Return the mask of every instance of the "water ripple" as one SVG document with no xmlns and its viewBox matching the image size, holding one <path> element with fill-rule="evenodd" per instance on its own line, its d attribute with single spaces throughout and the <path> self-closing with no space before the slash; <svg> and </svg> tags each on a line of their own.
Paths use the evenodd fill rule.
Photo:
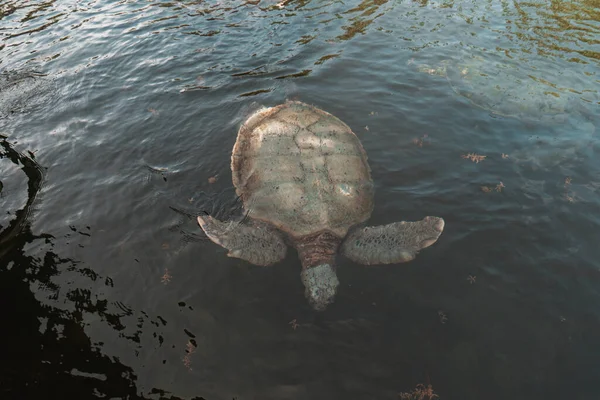
<svg viewBox="0 0 600 400">
<path fill-rule="evenodd" d="M 81 259 L 81 270 L 69 265 L 59 284 L 31 275 L 38 299 L 79 310 L 68 318 L 86 315 L 81 327 L 83 341 L 102 342 L 102 352 L 130 366 L 141 394 L 174 392 L 188 397 L 239 398 L 260 395 L 282 398 L 391 398 L 429 378 L 444 398 L 480 399 L 584 397 L 596 387 L 592 356 L 600 346 L 593 334 L 600 326 L 597 234 L 600 227 L 598 140 L 600 15 L 593 1 L 360 0 L 342 1 L 282 0 L 10 1 L 0 4 L 0 133 L 33 153 L 46 170 L 31 230 L 64 236 L 51 251 L 39 240 L 19 250 L 18 267 L 1 273 L 25 273 L 28 261 L 34 271 L 61 266 L 57 258 Z M 340 294 L 330 311 L 316 317 L 306 305 L 295 253 L 273 269 L 252 268 L 205 239 L 194 218 L 204 211 L 223 219 L 243 217 L 230 177 L 231 150 L 240 124 L 253 110 L 295 98 L 318 106 L 347 122 L 365 146 L 377 190 L 371 225 L 441 215 L 447 227 L 439 242 L 408 265 L 364 268 L 339 257 Z M 22 205 L 23 173 L 3 161 L 0 201 L 12 210 Z M 111 284 L 100 285 L 96 303 L 88 281 L 103 276 Z M 71 375 L 94 374 L 77 366 Z M 157 329 L 145 333 L 144 320 Z M 129 397 L 130 390 L 109 397 Z M 167 315 L 155 322 L 148 315 Z M 476 163 L 465 154 L 482 156 Z"/>
</svg>

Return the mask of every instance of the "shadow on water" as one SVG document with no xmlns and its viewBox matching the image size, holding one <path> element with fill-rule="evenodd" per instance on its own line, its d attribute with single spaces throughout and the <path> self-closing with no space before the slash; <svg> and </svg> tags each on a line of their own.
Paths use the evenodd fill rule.
<svg viewBox="0 0 600 400">
<path fill-rule="evenodd" d="M 49 234 L 36 234 L 32 232 L 28 218 L 31 213 L 44 179 L 44 168 L 37 163 L 32 154 L 26 155 L 15 150 L 6 137 L 0 135 L 0 160 L 8 160 L 21 168 L 27 179 L 27 201 L 23 208 L 15 211 L 12 221 L 0 231 L 0 301 L 2 305 L 3 347 L 2 355 L 3 361 L 0 371 L 0 397 L 4 399 L 47 398 L 51 396 L 61 396 L 66 392 L 77 398 L 103 397 L 136 399 L 159 398 L 179 399 L 162 390 L 154 388 L 147 393 L 150 397 L 139 395 L 136 386 L 136 376 L 131 368 L 121 363 L 118 358 L 101 354 L 102 343 L 94 343 L 85 332 L 86 320 L 90 314 L 98 316 L 116 331 L 124 331 L 120 314 L 108 311 L 108 300 L 93 296 L 91 291 L 80 288 L 68 290 L 55 283 L 55 279 L 66 271 L 74 272 L 93 281 L 102 281 L 101 277 L 93 271 L 81 265 L 79 261 L 62 257 L 54 251 L 55 237 Z M 27 255 L 30 247 L 45 248 L 42 256 Z M 60 296 L 65 298 L 66 307 L 59 308 L 52 305 Z M 142 327 L 148 316 L 143 311 L 138 319 L 138 328 Z M 127 339 L 139 343 L 139 331 Z M 106 278 L 103 284 L 112 285 L 110 278 Z M 122 306 L 128 315 L 133 312 Z M 42 293 L 45 297 L 44 302 L 39 298 Z"/>
<path fill-rule="evenodd" d="M 49 99 L 52 95 L 54 88 L 52 79 L 45 74 L 31 69 L 19 71 L 9 70 L 0 73 L 0 120 L 6 119 L 18 114 L 23 114 L 30 111 L 43 104 L 45 100 Z"/>
</svg>

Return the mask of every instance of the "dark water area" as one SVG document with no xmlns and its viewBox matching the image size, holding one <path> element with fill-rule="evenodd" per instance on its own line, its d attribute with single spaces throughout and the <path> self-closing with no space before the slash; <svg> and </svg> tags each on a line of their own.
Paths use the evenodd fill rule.
<svg viewBox="0 0 600 400">
<path fill-rule="evenodd" d="M 600 140 L 600 3 L 594 0 L 552 1 L 222 1 L 0 1 L 0 298 L 2 333 L 0 399 L 68 398 L 177 399 L 397 399 L 420 384 L 430 384 L 441 400 L 600 399 Z M 318 106 L 345 121 L 360 138 L 368 154 L 376 190 L 371 226 L 435 215 L 445 218 L 446 228 L 439 241 L 406 264 L 366 267 L 338 257 L 339 291 L 335 301 L 325 312 L 313 311 L 305 300 L 297 253 L 289 250 L 286 260 L 266 269 L 226 256 L 226 251 L 205 238 L 194 217 L 204 211 L 221 219 L 238 218 L 242 211 L 231 182 L 230 155 L 240 123 L 257 108 L 295 98 Z"/>
</svg>

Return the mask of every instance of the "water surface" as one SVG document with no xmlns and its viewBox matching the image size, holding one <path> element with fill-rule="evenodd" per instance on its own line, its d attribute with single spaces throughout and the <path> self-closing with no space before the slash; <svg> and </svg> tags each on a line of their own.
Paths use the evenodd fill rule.
<svg viewBox="0 0 600 400">
<path fill-rule="evenodd" d="M 10 346 L 1 371 L 3 398 L 74 394 L 82 398 L 327 399 L 394 399 L 421 383 L 430 384 L 442 399 L 586 399 L 598 397 L 600 330 L 600 207 L 599 120 L 600 92 L 600 7 L 595 1 L 282 1 L 5 1 L 0 4 L 0 133 L 4 136 L 0 153 L 0 274 L 5 342 Z M 344 120 L 360 138 L 368 154 L 377 191 L 371 225 L 441 215 L 447 222 L 442 238 L 410 263 L 367 268 L 338 257 L 340 290 L 335 303 L 323 313 L 313 312 L 304 298 L 298 258 L 293 250 L 281 264 L 265 269 L 226 256 L 226 251 L 206 239 L 194 219 L 203 210 L 225 220 L 241 214 L 231 182 L 230 155 L 239 125 L 253 110 L 295 98 L 318 106 Z"/>
</svg>

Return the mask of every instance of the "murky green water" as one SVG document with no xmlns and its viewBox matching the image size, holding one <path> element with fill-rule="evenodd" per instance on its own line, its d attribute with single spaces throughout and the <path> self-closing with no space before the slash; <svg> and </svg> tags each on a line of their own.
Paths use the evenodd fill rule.
<svg viewBox="0 0 600 400">
<path fill-rule="evenodd" d="M 600 200 L 599 127 L 600 87 L 600 3 L 594 0 L 552 1 L 256 1 L 0 1 L 0 135 L 0 206 L 0 289 L 6 350 L 0 380 L 2 398 L 62 397 L 252 399 L 394 399 L 421 383 L 430 384 L 441 399 L 589 399 L 598 397 L 600 330 Z M 242 120 L 261 105 L 270 106 L 293 98 L 317 105 L 345 121 L 360 138 L 368 154 L 377 191 L 371 225 L 438 214 L 447 221 L 440 241 L 407 264 L 366 268 L 339 257 L 340 290 L 335 303 L 322 314 L 312 311 L 304 298 L 298 257 L 292 251 L 283 263 L 264 269 L 225 256 L 227 252 L 206 239 L 193 218 L 204 209 L 222 219 L 240 215 L 229 168 L 231 148 Z"/>
</svg>

